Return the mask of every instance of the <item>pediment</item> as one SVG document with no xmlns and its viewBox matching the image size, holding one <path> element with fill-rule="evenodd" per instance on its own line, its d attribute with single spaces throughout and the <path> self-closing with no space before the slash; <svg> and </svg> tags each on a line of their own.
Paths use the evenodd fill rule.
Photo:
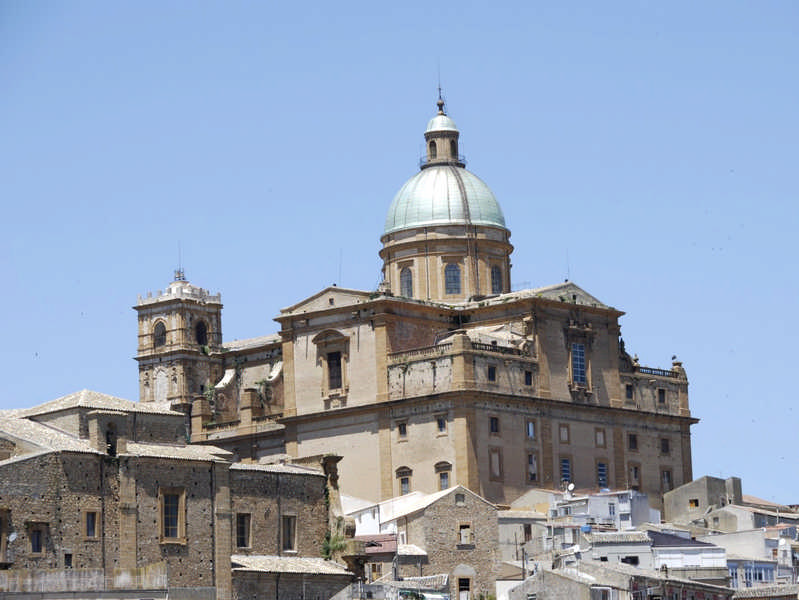
<svg viewBox="0 0 799 600">
<path fill-rule="evenodd" d="M 306 313 L 310 313 L 344 307 L 357 305 L 369 300 L 371 293 L 366 291 L 349 289 L 331 286 L 287 308 L 281 309 L 280 317 L 291 316 Z"/>
</svg>

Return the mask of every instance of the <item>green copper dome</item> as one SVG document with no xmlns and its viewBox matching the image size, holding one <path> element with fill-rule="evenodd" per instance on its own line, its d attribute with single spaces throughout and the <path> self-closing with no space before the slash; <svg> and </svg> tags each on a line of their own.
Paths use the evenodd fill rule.
<svg viewBox="0 0 799 600">
<path fill-rule="evenodd" d="M 425 133 L 427 155 L 421 165 L 421 171 L 407 181 L 393 199 L 385 223 L 384 234 L 418 227 L 455 224 L 492 226 L 506 229 L 503 213 L 495 197 L 488 186 L 475 175 L 465 169 L 463 160 L 458 153 L 459 132 L 454 122 L 445 112 L 443 99 L 439 96 L 437 113 L 428 123 Z"/>
<path fill-rule="evenodd" d="M 488 186 L 474 174 L 459 166 L 447 165 L 430 165 L 409 179 L 398 192 L 392 202 L 387 215 L 384 232 L 386 234 L 401 230 L 431 225 L 466 224 L 493 226 L 506 228 L 503 214 L 498 202 Z"/>
</svg>

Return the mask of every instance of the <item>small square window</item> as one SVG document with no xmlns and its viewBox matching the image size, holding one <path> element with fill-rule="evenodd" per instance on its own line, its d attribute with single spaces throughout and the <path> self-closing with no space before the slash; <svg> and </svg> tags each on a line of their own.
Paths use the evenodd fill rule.
<svg viewBox="0 0 799 600">
<path fill-rule="evenodd" d="M 446 415 L 439 415 L 436 417 L 436 421 L 437 429 L 438 433 L 447 433 L 447 420 Z"/>
<path fill-rule="evenodd" d="M 406 438 L 407 436 L 407 423 L 405 422 L 400 422 L 398 423 L 397 424 L 397 428 L 398 436 L 401 438 Z"/>
<path fill-rule="evenodd" d="M 36 523 L 31 525 L 29 530 L 30 546 L 30 554 L 44 554 L 45 548 L 45 535 L 47 527 L 45 523 Z"/>
<path fill-rule="evenodd" d="M 667 438 L 661 438 L 660 443 L 660 448 L 661 454 L 669 454 L 670 452 L 670 440 Z"/>
<path fill-rule="evenodd" d="M 526 423 L 526 435 L 528 439 L 535 439 L 535 421 L 529 419 Z"/>
<path fill-rule="evenodd" d="M 699 500 L 695 498 L 689 499 L 689 508 L 698 508 L 699 506 Z"/>
<path fill-rule="evenodd" d="M 633 399 L 633 388 L 632 384 L 626 384 L 625 389 L 625 395 L 626 399 L 631 400 Z"/>
<path fill-rule="evenodd" d="M 461 493 L 456 493 L 455 496 L 455 505 L 458 506 L 465 506 L 465 494 Z"/>
<path fill-rule="evenodd" d="M 638 445 L 637 434 L 628 434 L 628 449 L 632 451 L 637 451 L 638 449 Z"/>
<path fill-rule="evenodd" d="M 488 381 L 493 382 L 497 381 L 496 380 L 496 367 L 494 366 L 488 366 L 487 371 L 487 377 Z"/>
<path fill-rule="evenodd" d="M 473 545 L 473 540 L 471 524 L 460 524 L 458 532 L 458 545 Z"/>
<path fill-rule="evenodd" d="M 665 404 L 666 400 L 666 390 L 662 388 L 657 389 L 658 397 L 658 403 L 661 404 Z"/>
<path fill-rule="evenodd" d="M 568 444 L 570 441 L 570 432 L 569 425 L 565 424 L 561 424 L 559 427 L 559 439 L 561 443 Z"/>
<path fill-rule="evenodd" d="M 533 375 L 532 371 L 526 370 L 524 374 L 524 385 L 527 386 L 532 386 L 533 379 Z"/>
<path fill-rule="evenodd" d="M 489 418 L 489 427 L 490 433 L 495 434 L 499 434 L 500 430 L 499 418 L 493 416 Z"/>
</svg>

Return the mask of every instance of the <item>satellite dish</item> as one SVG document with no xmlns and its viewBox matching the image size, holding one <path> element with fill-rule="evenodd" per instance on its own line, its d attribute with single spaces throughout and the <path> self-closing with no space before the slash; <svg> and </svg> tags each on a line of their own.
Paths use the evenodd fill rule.
<svg viewBox="0 0 799 600">
<path fill-rule="evenodd" d="M 575 484 L 573 483 L 569 483 L 569 484 L 567 487 L 568 491 L 571 492 L 575 489 Z"/>
<path fill-rule="evenodd" d="M 17 534 L 16 532 L 12 532 L 12 533 L 8 535 L 8 541 L 11 542 L 15 541 L 17 538 Z"/>
</svg>

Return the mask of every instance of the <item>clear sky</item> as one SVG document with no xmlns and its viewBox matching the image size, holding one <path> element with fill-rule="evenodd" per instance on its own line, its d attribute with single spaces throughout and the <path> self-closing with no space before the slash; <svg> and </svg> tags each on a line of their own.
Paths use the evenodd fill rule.
<svg viewBox="0 0 799 600">
<path fill-rule="evenodd" d="M 628 350 L 648 366 L 668 368 L 675 353 L 689 372 L 691 412 L 702 421 L 693 428 L 694 475 L 742 476 L 745 494 L 799 504 L 795 349 L 799 338 L 797 244 L 799 173 L 799 4 L 792 2 L 459 2 L 33 2 L 2 0 L 0 4 L 0 197 L 4 235 L 0 236 L 2 408 L 30 406 L 85 388 L 137 400 L 136 296 L 168 286 L 182 246 L 182 263 L 190 282 L 223 294 L 226 341 L 273 333 L 277 312 L 332 283 L 371 291 L 380 282 L 379 239 L 387 209 L 396 191 L 418 168 L 425 124 L 434 113 L 439 69 L 449 114 L 457 122 L 469 168 L 493 188 L 513 235 L 513 287 L 539 287 L 569 278 L 606 303 L 625 311 L 621 329 Z"/>
</svg>

